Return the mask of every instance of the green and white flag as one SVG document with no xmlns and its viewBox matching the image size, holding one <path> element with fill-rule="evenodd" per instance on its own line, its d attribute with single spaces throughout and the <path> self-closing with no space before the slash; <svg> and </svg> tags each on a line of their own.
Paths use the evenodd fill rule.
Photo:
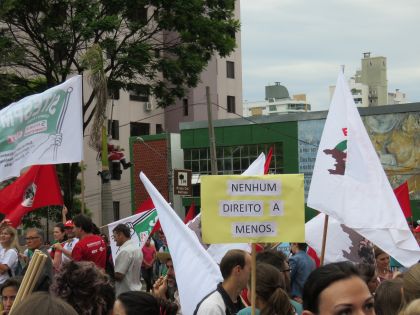
<svg viewBox="0 0 420 315">
<path fill-rule="evenodd" d="M 78 162 L 82 160 L 83 154 L 83 130 L 82 107 L 82 77 L 78 75 L 57 86 L 47 90 L 42 93 L 33 95 L 11 104 L 0 111 L 0 181 L 12 177 L 19 176 L 22 169 L 30 165 L 43 164 L 54 164 Z"/>
<path fill-rule="evenodd" d="M 113 230 L 117 225 L 122 224 L 127 225 L 130 229 L 131 239 L 136 241 L 139 245 L 140 250 L 144 245 L 155 225 L 158 219 L 156 208 L 148 211 L 142 212 L 120 220 L 108 224 L 108 228 L 110 239 L 110 244 L 114 263 L 119 251 L 119 248 L 113 238 Z"/>
</svg>

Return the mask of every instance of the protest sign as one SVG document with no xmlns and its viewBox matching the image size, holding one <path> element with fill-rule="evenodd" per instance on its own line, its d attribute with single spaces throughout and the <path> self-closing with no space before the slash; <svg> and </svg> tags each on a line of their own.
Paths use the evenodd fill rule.
<svg viewBox="0 0 420 315">
<path fill-rule="evenodd" d="M 214 176 L 201 176 L 202 229 L 203 239 L 206 243 L 257 242 L 277 242 L 281 241 L 298 242 L 304 242 L 304 205 L 303 174 L 288 174 L 283 175 L 246 176 L 240 175 Z"/>
</svg>

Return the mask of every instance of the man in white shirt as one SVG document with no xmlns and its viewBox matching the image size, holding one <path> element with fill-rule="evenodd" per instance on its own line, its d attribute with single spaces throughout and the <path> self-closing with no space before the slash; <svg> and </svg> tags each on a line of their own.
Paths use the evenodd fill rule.
<svg viewBox="0 0 420 315">
<path fill-rule="evenodd" d="M 116 295 L 117 297 L 122 293 L 129 291 L 141 291 L 140 273 L 143 256 L 141 251 L 137 243 L 131 239 L 130 231 L 129 227 L 124 224 L 118 224 L 113 230 L 113 236 L 116 243 L 119 248 L 115 262 L 115 283 Z"/>
</svg>

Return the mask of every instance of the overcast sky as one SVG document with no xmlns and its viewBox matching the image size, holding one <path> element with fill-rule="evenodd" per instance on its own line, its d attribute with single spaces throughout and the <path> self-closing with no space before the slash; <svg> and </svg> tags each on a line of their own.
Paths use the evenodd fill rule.
<svg viewBox="0 0 420 315">
<path fill-rule="evenodd" d="M 356 70 L 360 69 L 363 52 L 371 52 L 371 56 L 385 56 L 387 60 L 388 91 L 393 91 L 397 88 L 407 94 L 409 102 L 420 101 L 420 23 L 419 19 L 420 9 L 420 0 L 257 0 L 241 0 L 241 9 L 243 92 L 244 100 L 255 101 L 264 99 L 264 86 L 278 81 L 288 88 L 290 95 L 302 93 L 306 93 L 313 110 L 326 110 L 329 106 L 329 86 L 334 85 L 341 65 L 345 65 L 345 74 L 347 78 L 353 76 Z"/>
</svg>

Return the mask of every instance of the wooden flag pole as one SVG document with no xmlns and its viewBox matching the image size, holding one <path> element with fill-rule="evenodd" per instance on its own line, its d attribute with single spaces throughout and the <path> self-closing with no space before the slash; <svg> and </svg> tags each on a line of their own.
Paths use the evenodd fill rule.
<svg viewBox="0 0 420 315">
<path fill-rule="evenodd" d="M 323 234 L 322 244 L 320 262 L 320 266 L 323 266 L 324 262 L 326 246 L 327 232 L 328 228 L 328 224 L 329 216 L 327 215 L 325 215 L 324 223 Z"/>
<path fill-rule="evenodd" d="M 252 258 L 251 271 L 251 315 L 255 315 L 255 311 L 256 293 L 256 244 L 254 243 L 252 243 L 252 247 L 251 258 Z"/>
</svg>

